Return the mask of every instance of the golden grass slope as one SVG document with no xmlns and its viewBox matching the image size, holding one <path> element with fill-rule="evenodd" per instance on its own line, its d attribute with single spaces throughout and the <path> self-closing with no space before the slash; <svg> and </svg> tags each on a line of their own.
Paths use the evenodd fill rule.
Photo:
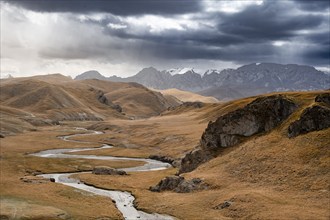
<svg viewBox="0 0 330 220">
<path fill-rule="evenodd" d="M 116 188 L 123 187 L 134 192 L 137 197 L 137 203 L 140 208 L 149 211 L 169 214 L 182 219 L 329 219 L 330 183 L 330 129 L 316 131 L 290 139 L 287 135 L 287 130 L 290 123 L 298 119 L 304 108 L 314 104 L 315 96 L 321 92 L 294 92 L 282 93 L 299 104 L 299 109 L 282 124 L 270 132 L 251 137 L 249 140 L 237 146 L 224 150 L 220 156 L 202 165 L 194 171 L 183 175 L 187 178 L 200 178 L 210 185 L 208 190 L 186 194 L 170 192 L 154 193 L 148 191 L 150 184 L 140 185 L 141 179 L 148 178 L 148 174 L 133 174 L 126 178 L 118 179 L 107 177 L 100 179 L 90 175 L 84 175 L 82 180 L 101 187 L 110 188 L 115 184 Z M 174 157 L 178 157 L 196 145 L 206 125 L 205 117 L 215 119 L 215 112 L 218 112 L 218 116 L 242 107 L 255 98 L 245 98 L 216 106 L 208 105 L 200 109 L 195 109 L 175 115 L 168 115 L 143 121 L 136 121 L 136 127 L 128 125 L 131 145 L 126 142 L 125 147 L 134 146 L 134 151 L 145 152 L 145 155 L 158 153 Z M 109 123 L 109 129 L 102 139 L 115 143 L 118 147 L 126 140 L 115 133 L 120 131 L 110 126 L 118 123 Z M 120 155 L 120 149 L 104 152 L 108 154 L 114 153 Z M 224 208 L 220 206 L 226 201 L 230 202 L 231 206 Z M 185 123 L 176 123 L 179 119 L 185 118 Z M 104 121 L 101 127 L 106 128 Z M 130 153 L 127 148 L 125 154 Z M 171 136 L 176 138 L 166 139 Z M 190 127 L 185 125 L 190 123 Z"/>
<path fill-rule="evenodd" d="M 89 80 L 75 81 L 70 78 L 58 74 L 19 78 L 0 80 L 0 106 L 1 104 L 0 112 L 3 112 L 2 119 L 5 115 L 13 117 L 2 121 L 4 127 L 8 128 L 13 126 L 7 126 L 9 119 L 13 125 L 21 119 L 22 125 L 28 120 L 32 121 L 48 119 L 62 121 L 65 120 L 102 120 L 108 118 L 133 118 L 148 117 L 158 115 L 168 108 L 179 104 L 178 102 L 172 101 L 168 101 L 164 96 L 157 92 L 152 91 L 141 85 L 136 83 L 121 83 L 97 80 Z M 122 112 L 117 111 L 110 105 L 100 102 L 99 98 L 103 93 L 110 103 L 118 104 L 122 108 Z M 20 114 L 12 114 L 8 115 L 4 109 L 15 109 L 26 112 L 27 116 L 22 118 Z"/>
<path fill-rule="evenodd" d="M 240 145 L 224 150 L 220 156 L 202 165 L 192 172 L 183 175 L 188 179 L 198 177 L 210 185 L 209 189 L 186 194 L 171 192 L 154 193 L 147 190 L 151 185 L 155 185 L 161 178 L 176 172 L 175 169 L 162 171 L 132 173 L 126 176 L 120 177 L 85 174 L 81 175 L 83 181 L 103 188 L 129 190 L 136 196 L 136 206 L 144 211 L 169 214 L 179 219 L 329 219 L 330 215 L 329 211 L 330 129 L 308 133 L 291 139 L 287 137 L 287 129 L 290 123 L 298 119 L 304 108 L 314 104 L 314 98 L 320 92 L 296 92 L 282 93 L 299 104 L 299 109 L 282 124 L 270 132 L 252 137 Z M 77 159 L 64 159 L 34 158 L 26 154 L 44 149 L 82 147 L 79 143 L 63 142 L 55 136 L 71 133 L 71 129 L 63 127 L 48 127 L 37 131 L 1 139 L 0 165 L 1 165 L 0 193 L 2 197 L 26 200 L 30 203 L 59 209 L 76 219 L 120 218 L 120 215 L 111 201 L 102 197 L 87 195 L 68 187 L 54 183 L 30 184 L 19 181 L 25 175 L 31 175 L 29 171 L 39 169 L 44 172 L 75 171 L 82 169 L 87 162 L 89 166 L 101 165 L 101 161 L 89 161 Z M 114 119 L 109 118 L 102 122 L 72 122 L 71 126 L 84 126 L 93 129 L 104 130 L 105 134 L 79 138 L 78 139 L 96 142 L 87 146 L 98 146 L 100 142 L 114 144 L 115 148 L 83 153 L 88 154 L 146 157 L 152 154 L 167 155 L 178 159 L 196 146 L 209 120 L 214 120 L 219 116 L 244 106 L 256 97 L 251 97 L 226 103 L 208 104 L 201 108 L 182 109 L 168 115 L 136 120 Z M 94 87 L 105 89 L 103 82 L 95 81 Z M 232 203 L 229 207 L 220 208 L 225 201 Z M 121 166 L 110 162 L 108 166 Z M 73 84 L 78 87 L 85 87 L 81 84 Z M 5 109 L 9 114 L 13 109 Z"/>
<path fill-rule="evenodd" d="M 157 91 L 163 94 L 164 96 L 167 95 L 173 96 L 183 102 L 195 102 L 197 101 L 207 103 L 216 103 L 220 101 L 215 98 L 210 96 L 203 96 L 192 92 L 180 90 L 175 88 L 171 88 L 171 89 L 162 90 L 158 90 L 154 89 L 153 90 Z"/>
</svg>

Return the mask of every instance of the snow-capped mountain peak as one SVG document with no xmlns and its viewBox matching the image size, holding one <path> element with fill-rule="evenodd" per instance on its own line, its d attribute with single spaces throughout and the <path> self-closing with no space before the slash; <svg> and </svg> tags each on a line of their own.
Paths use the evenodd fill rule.
<svg viewBox="0 0 330 220">
<path fill-rule="evenodd" d="M 195 73 L 194 68 L 190 68 L 184 67 L 186 68 L 175 68 L 167 70 L 166 71 L 166 72 L 171 74 L 172 75 L 184 74 L 188 72 L 190 72 Z"/>
<path fill-rule="evenodd" d="M 209 69 L 204 73 L 204 77 L 205 76 L 213 73 L 220 74 L 220 70 L 213 69 Z"/>
</svg>

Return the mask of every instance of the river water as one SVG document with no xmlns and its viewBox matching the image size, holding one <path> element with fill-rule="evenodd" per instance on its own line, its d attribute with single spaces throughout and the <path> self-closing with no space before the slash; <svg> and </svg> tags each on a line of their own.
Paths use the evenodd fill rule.
<svg viewBox="0 0 330 220">
<path fill-rule="evenodd" d="M 123 191 L 111 190 L 106 190 L 87 185 L 77 179 L 70 177 L 71 175 L 77 173 L 54 173 L 52 174 L 46 174 L 38 175 L 47 178 L 54 178 L 56 183 L 58 183 L 75 188 L 97 195 L 108 197 L 115 201 L 116 206 L 123 215 L 125 219 L 133 219 L 156 220 L 169 220 L 174 218 L 170 216 L 154 213 L 147 213 L 136 209 L 133 203 L 135 199 L 131 193 Z M 167 169 L 171 167 L 170 164 L 151 159 L 120 157 L 107 156 L 85 155 L 65 154 L 68 153 L 101 149 L 112 148 L 112 146 L 106 145 L 102 145 L 101 147 L 93 148 L 85 148 L 63 149 L 54 149 L 42 151 L 30 155 L 41 157 L 50 158 L 70 158 L 108 160 L 119 160 L 142 161 L 146 163 L 141 166 L 120 169 L 128 172 L 150 171 Z M 89 133 L 77 134 L 58 137 L 64 141 L 86 143 L 90 143 L 71 139 L 74 137 L 82 136 L 102 134 L 102 132 L 94 131 L 89 131 Z M 83 172 L 87 174 L 91 172 Z"/>
</svg>

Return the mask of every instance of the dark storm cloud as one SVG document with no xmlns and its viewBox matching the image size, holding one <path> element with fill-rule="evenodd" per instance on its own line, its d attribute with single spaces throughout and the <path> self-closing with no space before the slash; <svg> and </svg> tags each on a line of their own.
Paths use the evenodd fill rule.
<svg viewBox="0 0 330 220">
<path fill-rule="evenodd" d="M 329 46 L 330 44 L 330 31 L 326 32 L 319 33 L 311 34 L 310 34 L 305 37 L 305 39 L 311 43 L 324 46 Z"/>
<path fill-rule="evenodd" d="M 207 16 L 203 19 L 215 19 L 217 26 L 213 31 L 209 31 L 208 29 L 192 30 L 187 29 L 185 32 L 173 30 L 160 36 L 145 31 L 143 35 L 135 34 L 131 34 L 127 33 L 127 30 L 107 30 L 107 32 L 125 38 L 129 38 L 148 39 L 154 41 L 168 41 L 168 43 L 182 43 L 185 41 L 195 42 L 196 44 L 209 45 L 220 45 L 244 43 L 248 43 L 252 42 L 257 43 L 268 41 L 281 40 L 289 39 L 298 35 L 296 32 L 300 30 L 313 29 L 318 27 L 325 20 L 323 16 L 317 15 L 299 15 L 291 14 L 289 9 L 286 5 L 268 1 L 261 6 L 251 6 L 242 11 L 242 12 L 230 14 L 222 13 L 214 13 Z"/>
<path fill-rule="evenodd" d="M 289 12 L 284 3 L 281 4 L 273 2 L 267 2 L 258 7 L 251 6 L 239 13 L 231 14 L 224 14 L 219 17 L 220 22 L 218 28 L 226 34 L 235 35 L 245 37 L 246 41 L 252 41 L 259 42 L 288 39 L 297 35 L 294 31 L 315 28 L 321 24 L 323 20 L 323 16 L 311 15 L 296 15 Z"/>
<path fill-rule="evenodd" d="M 301 60 L 307 64 L 320 64 L 329 65 L 330 38 L 329 33 L 329 15 L 325 14 L 329 8 L 329 1 L 303 1 L 299 0 L 285 1 L 279 1 L 269 0 L 260 5 L 253 4 L 233 13 L 228 13 L 221 11 L 208 11 L 202 7 L 203 2 L 196 0 L 135 0 L 113 0 L 109 1 L 97 0 L 92 1 L 88 0 L 13 0 L 8 2 L 34 11 L 49 12 L 71 12 L 64 15 L 78 23 L 89 27 L 94 26 L 100 27 L 102 36 L 109 38 L 109 42 L 115 39 L 116 43 L 100 45 L 91 43 L 94 38 L 75 46 L 59 48 L 44 48 L 39 51 L 39 56 L 44 58 L 81 59 L 100 59 L 104 57 L 110 60 L 117 59 L 127 60 L 140 59 L 185 60 L 193 59 L 230 61 L 238 63 L 255 62 L 280 62 L 284 59 L 287 62 L 293 63 Z M 148 14 L 160 15 L 157 17 L 177 20 L 181 28 L 165 28 L 160 31 L 153 31 L 151 26 L 146 19 L 146 24 L 139 22 L 132 22 L 132 20 L 141 21 Z M 198 29 L 184 22 L 180 23 L 181 15 L 187 13 L 193 13 L 184 18 L 198 25 Z M 93 19 L 92 12 L 107 12 L 101 18 Z M 275 46 L 277 41 L 286 42 L 285 46 Z M 82 14 L 87 15 L 83 20 L 78 17 Z M 80 32 L 76 36 L 80 38 Z"/>
<path fill-rule="evenodd" d="M 160 15 L 163 14 L 167 15 L 187 13 L 196 12 L 200 10 L 200 1 L 198 0 L 181 1 L 169 0 L 108 0 L 110 1 L 102 0 L 10 0 L 6 0 L 8 3 L 23 7 L 30 10 L 42 12 L 66 12 L 79 13 L 100 12 L 104 12 L 113 14 L 118 15 L 123 15 L 156 14 Z"/>
<path fill-rule="evenodd" d="M 164 43 L 145 42 L 141 42 L 141 47 L 145 51 L 149 51 L 150 55 L 154 57 L 160 57 L 164 59 L 171 60 L 187 60 L 191 59 L 214 60 L 232 61 L 247 62 L 254 62 L 257 60 L 261 62 L 267 62 L 276 60 L 277 53 L 275 47 L 269 44 L 261 44 L 256 49 L 255 44 L 245 44 L 244 47 L 234 45 L 226 47 L 219 48 L 207 47 L 204 46 L 202 47 L 194 45 L 182 44 L 171 45 Z"/>
<path fill-rule="evenodd" d="M 328 0 L 294 0 L 297 4 L 298 7 L 304 10 L 309 11 L 321 11 L 326 10 L 330 8 L 330 1 Z"/>
<path fill-rule="evenodd" d="M 172 30 L 169 32 L 164 33 L 155 35 L 155 34 L 149 32 L 142 35 L 140 34 L 128 33 L 126 29 L 112 30 L 107 29 L 104 33 L 114 36 L 127 39 L 136 39 L 158 43 L 166 44 L 171 45 L 182 45 L 205 46 L 226 46 L 234 44 L 240 44 L 246 42 L 244 38 L 240 36 L 225 34 L 219 32 L 215 30 L 216 31 L 186 30 L 187 31 Z"/>
<path fill-rule="evenodd" d="M 319 27 L 325 23 L 329 27 L 327 21 L 328 17 L 320 15 L 293 13 L 290 7 L 292 2 L 278 1 L 268 1 L 259 6 L 254 5 L 246 8 L 240 12 L 234 13 L 213 12 L 203 16 L 199 16 L 197 21 L 201 21 L 209 19 L 214 21 L 214 28 L 201 26 L 198 30 L 189 29 L 187 26 L 184 31 L 180 30 L 174 30 L 166 31 L 160 34 L 153 33 L 146 29 L 140 33 L 130 31 L 130 24 L 126 22 L 127 28 L 116 30 L 106 28 L 105 33 L 111 35 L 126 39 L 148 42 L 153 44 L 142 46 L 147 50 L 162 51 L 154 55 L 164 58 L 193 59 L 235 60 L 244 62 L 247 61 L 275 61 L 278 54 L 278 50 L 282 50 L 282 55 L 285 54 L 286 47 L 278 48 L 272 44 L 277 41 L 282 41 L 299 43 L 300 41 L 304 44 L 316 44 L 325 47 L 329 47 L 329 30 L 327 29 L 321 33 L 313 34 L 306 33 L 302 34 L 298 31 L 313 30 L 323 31 Z M 325 62 L 326 54 L 322 49 L 318 50 L 314 49 L 312 53 L 303 52 L 305 61 L 314 55 Z"/>
<path fill-rule="evenodd" d="M 326 46 L 316 46 L 312 47 L 307 50 L 304 51 L 301 56 L 304 60 L 306 62 L 312 65 L 321 65 L 323 64 L 330 65 L 330 46 L 329 44 Z"/>
</svg>

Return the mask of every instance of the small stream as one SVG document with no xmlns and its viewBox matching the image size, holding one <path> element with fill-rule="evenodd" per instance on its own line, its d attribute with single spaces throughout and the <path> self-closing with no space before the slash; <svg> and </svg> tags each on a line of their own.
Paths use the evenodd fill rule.
<svg viewBox="0 0 330 220">
<path fill-rule="evenodd" d="M 54 178 L 56 183 L 59 183 L 85 191 L 92 193 L 96 195 L 105 196 L 110 198 L 115 201 L 116 206 L 123 215 L 125 219 L 133 219 L 156 220 L 168 220 L 173 219 L 171 216 L 154 213 L 150 214 L 136 209 L 133 203 L 135 199 L 131 193 L 123 191 L 109 190 L 100 189 L 92 186 L 87 185 L 82 182 L 78 179 L 70 177 L 71 175 L 77 173 L 55 173 L 53 174 L 46 174 L 38 175 L 47 178 Z M 128 172 L 134 172 L 145 171 L 162 170 L 171 167 L 171 165 L 167 163 L 161 162 L 156 160 L 139 158 L 120 157 L 106 156 L 86 155 L 82 155 L 66 154 L 67 153 L 78 152 L 92 150 L 112 148 L 113 147 L 108 145 L 104 145 L 96 148 L 85 148 L 63 149 L 56 149 L 41 151 L 30 155 L 41 157 L 50 158 L 73 158 L 86 159 L 109 160 L 119 160 L 142 161 L 146 163 L 141 166 L 120 169 Z M 77 134 L 58 137 L 65 141 L 85 143 L 91 143 L 71 139 L 72 137 L 92 135 L 102 134 L 102 132 L 94 131 L 89 131 L 92 133 Z M 80 127 L 79 130 L 83 130 Z M 91 173 L 89 172 L 83 172 L 86 173 Z"/>
</svg>

